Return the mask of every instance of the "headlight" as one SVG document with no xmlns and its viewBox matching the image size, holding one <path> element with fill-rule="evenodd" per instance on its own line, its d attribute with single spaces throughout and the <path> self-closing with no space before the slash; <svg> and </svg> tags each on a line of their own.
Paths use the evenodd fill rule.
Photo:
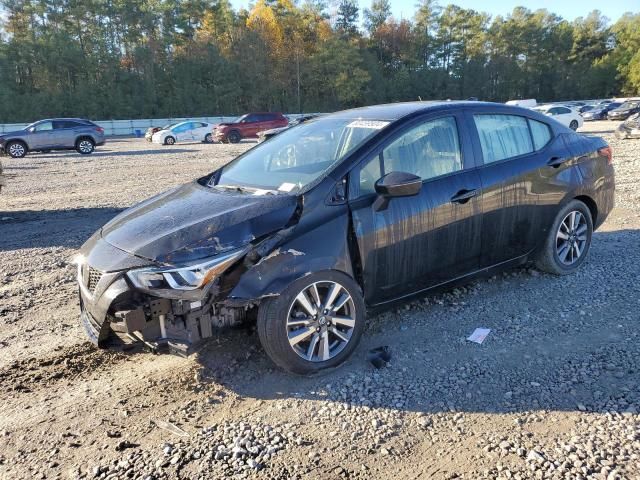
<svg viewBox="0 0 640 480">
<path fill-rule="evenodd" d="M 187 291 L 199 289 L 204 287 L 216 278 L 246 253 L 247 248 L 226 253 L 200 262 L 196 264 L 179 267 L 157 267 L 137 269 L 126 272 L 129 278 L 136 287 L 146 290 L 169 289 Z"/>
</svg>

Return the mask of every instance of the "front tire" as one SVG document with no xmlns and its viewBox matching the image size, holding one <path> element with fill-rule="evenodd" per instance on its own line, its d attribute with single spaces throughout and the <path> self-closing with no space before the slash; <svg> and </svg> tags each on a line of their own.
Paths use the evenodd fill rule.
<svg viewBox="0 0 640 480">
<path fill-rule="evenodd" d="M 76 149 L 78 153 L 85 155 L 93 153 L 95 148 L 95 144 L 92 139 L 88 138 L 79 138 L 76 143 Z"/>
<path fill-rule="evenodd" d="M 232 131 L 227 135 L 227 139 L 229 142 L 230 143 L 235 144 L 240 142 L 241 138 L 241 137 L 240 133 L 236 131 Z"/>
<path fill-rule="evenodd" d="M 213 143 L 213 137 L 211 133 L 209 133 L 205 135 L 204 140 L 205 143 Z"/>
<path fill-rule="evenodd" d="M 574 131 L 576 131 L 578 127 L 578 121 L 574 120 L 573 119 L 570 123 L 569 128 L 573 130 Z"/>
<path fill-rule="evenodd" d="M 357 346 L 364 329 L 366 314 L 365 307 L 360 288 L 353 279 L 343 273 L 335 271 L 323 271 L 306 276 L 291 283 L 279 296 L 267 298 L 260 304 L 257 323 L 258 335 L 267 355 L 280 367 L 292 373 L 307 374 L 338 366 L 346 360 Z"/>
<path fill-rule="evenodd" d="M 21 158 L 25 156 L 27 152 L 27 146 L 22 142 L 18 141 L 9 142 L 6 146 L 6 152 L 13 158 Z"/>
<path fill-rule="evenodd" d="M 164 143 L 166 145 L 174 145 L 176 140 L 175 139 L 174 137 L 170 136 L 169 136 L 165 138 Z"/>
<path fill-rule="evenodd" d="M 580 267 L 587 257 L 591 242 L 593 230 L 593 220 L 589 208 L 582 202 L 578 200 L 573 200 L 563 208 L 562 208 L 556 217 L 536 261 L 536 265 L 540 270 L 557 275 L 565 275 L 573 273 Z"/>
</svg>

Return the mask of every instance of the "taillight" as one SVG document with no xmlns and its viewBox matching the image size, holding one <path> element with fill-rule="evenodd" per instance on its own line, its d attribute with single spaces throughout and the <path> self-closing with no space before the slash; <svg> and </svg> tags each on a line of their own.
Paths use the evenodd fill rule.
<svg viewBox="0 0 640 480">
<path fill-rule="evenodd" d="M 101 127 L 96 127 L 95 130 L 100 133 L 104 133 L 104 129 Z"/>
<path fill-rule="evenodd" d="M 613 163 L 612 154 L 612 149 L 609 145 L 605 147 L 601 148 L 597 151 L 600 156 L 604 156 L 607 157 L 607 164 L 610 165 Z"/>
</svg>

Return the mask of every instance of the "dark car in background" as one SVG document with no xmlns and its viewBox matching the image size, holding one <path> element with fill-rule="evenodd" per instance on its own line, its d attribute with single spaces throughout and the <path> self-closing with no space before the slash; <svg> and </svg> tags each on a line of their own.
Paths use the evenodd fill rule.
<svg viewBox="0 0 640 480">
<path fill-rule="evenodd" d="M 258 132 L 258 142 L 264 141 L 294 126 L 304 123 L 317 117 L 317 114 L 311 114 L 309 115 L 302 115 L 297 117 L 289 122 L 287 126 L 265 130 Z"/>
<path fill-rule="evenodd" d="M 606 117 L 610 120 L 625 120 L 634 114 L 640 112 L 640 101 L 626 101 L 616 108 L 609 111 Z"/>
<path fill-rule="evenodd" d="M 580 134 L 533 110 L 491 103 L 450 101 L 403 103 L 368 107 L 329 114 L 286 131 L 249 150 L 212 173 L 151 198 L 117 215 L 82 246 L 77 261 L 82 323 L 90 339 L 101 347 L 121 342 L 138 343 L 152 349 L 188 353 L 192 344 L 212 336 L 215 328 L 256 322 L 258 335 L 267 355 L 281 368 L 304 374 L 339 365 L 353 352 L 365 327 L 367 314 L 430 291 L 470 280 L 475 276 L 532 261 L 544 271 L 563 276 L 575 272 L 587 258 L 593 231 L 603 223 L 614 205 L 614 175 L 611 149 L 603 139 Z"/>
<path fill-rule="evenodd" d="M 262 131 L 275 128 L 286 127 L 289 123 L 286 117 L 282 113 L 264 112 L 246 114 L 229 123 L 220 123 L 213 130 L 213 134 L 214 140 L 226 143 L 237 143 L 246 138 L 257 138 L 259 132 Z"/>
<path fill-rule="evenodd" d="M 602 104 L 598 105 L 594 108 L 581 114 L 584 121 L 607 120 L 607 115 L 610 111 L 619 107 L 623 103 L 619 102 L 611 102 L 607 104 Z"/>
<path fill-rule="evenodd" d="M 104 129 L 89 120 L 76 118 L 59 118 L 42 120 L 31 124 L 21 130 L 0 134 L 0 149 L 14 158 L 24 157 L 28 152 L 35 151 L 68 150 L 74 149 L 83 154 L 89 154 L 93 152 L 96 146 L 103 145 L 105 141 Z"/>
</svg>

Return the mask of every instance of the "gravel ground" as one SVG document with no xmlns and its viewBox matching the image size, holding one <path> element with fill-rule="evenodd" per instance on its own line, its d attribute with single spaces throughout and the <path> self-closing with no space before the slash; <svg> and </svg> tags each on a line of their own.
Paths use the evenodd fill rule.
<svg viewBox="0 0 640 480">
<path fill-rule="evenodd" d="M 74 270 L 70 262 L 75 250 L 96 229 L 122 209 L 153 194 L 206 173 L 252 145 L 191 144 L 162 147 L 131 139 L 112 140 L 88 158 L 72 153 L 34 154 L 21 160 L 3 159 L 9 182 L 0 199 L 0 478 L 57 478 L 148 479 L 181 478 L 416 478 L 455 479 L 531 478 L 616 480 L 640 478 L 640 287 L 637 280 L 640 269 L 640 140 L 615 140 L 612 122 L 587 123 L 584 130 L 605 136 L 613 147 L 617 186 L 616 209 L 594 237 L 589 259 L 577 274 L 559 279 L 526 267 L 438 294 L 368 319 L 367 332 L 351 360 L 337 370 L 308 378 L 294 377 L 274 368 L 260 347 L 255 332 L 241 329 L 219 334 L 189 358 L 98 351 L 86 342 L 79 326 Z M 367 349 L 388 344 L 394 357 L 386 369 L 374 370 L 365 360 Z M 493 329 L 482 346 L 464 341 L 476 326 Z"/>
</svg>

